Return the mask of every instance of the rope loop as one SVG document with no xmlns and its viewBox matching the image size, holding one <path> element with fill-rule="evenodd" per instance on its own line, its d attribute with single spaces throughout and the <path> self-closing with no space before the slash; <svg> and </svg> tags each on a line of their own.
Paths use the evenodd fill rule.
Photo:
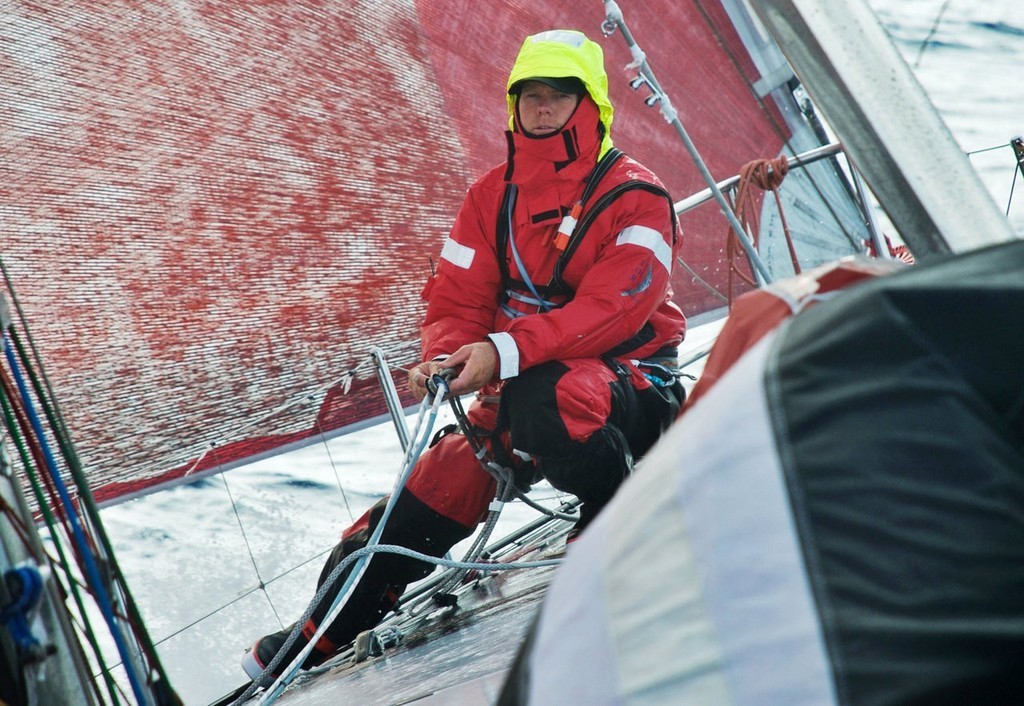
<svg viewBox="0 0 1024 706">
<path fill-rule="evenodd" d="M 745 231 L 751 234 L 751 238 L 754 248 L 758 247 L 759 218 L 755 209 L 756 205 L 753 187 L 773 194 L 779 214 L 787 246 L 795 274 L 799 274 L 801 270 L 789 228 L 786 220 L 778 190 L 789 171 L 789 161 L 784 155 L 774 159 L 758 159 L 749 161 L 741 167 L 733 210 Z M 736 236 L 731 227 L 727 230 L 726 251 L 729 264 L 728 304 L 731 309 L 733 290 L 733 274 L 752 287 L 757 287 L 757 281 L 738 266 L 737 261 L 743 254 Z"/>
<path fill-rule="evenodd" d="M 763 159 L 753 160 L 745 164 L 740 171 L 740 182 L 748 181 L 759 188 L 766 191 L 774 191 L 781 185 L 789 170 L 789 162 L 784 156 L 773 160 Z"/>
</svg>

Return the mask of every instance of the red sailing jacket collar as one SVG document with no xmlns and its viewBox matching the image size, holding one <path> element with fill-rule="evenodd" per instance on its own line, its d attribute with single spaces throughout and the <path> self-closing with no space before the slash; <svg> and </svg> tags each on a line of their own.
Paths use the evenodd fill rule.
<svg viewBox="0 0 1024 706">
<path fill-rule="evenodd" d="M 505 179 L 518 185 L 544 183 L 556 180 L 579 181 L 587 177 L 596 163 L 601 141 L 599 129 L 599 113 L 597 105 L 586 95 L 561 131 L 545 137 L 529 137 L 520 130 L 516 116 L 516 131 L 508 131 L 508 157 Z"/>
</svg>

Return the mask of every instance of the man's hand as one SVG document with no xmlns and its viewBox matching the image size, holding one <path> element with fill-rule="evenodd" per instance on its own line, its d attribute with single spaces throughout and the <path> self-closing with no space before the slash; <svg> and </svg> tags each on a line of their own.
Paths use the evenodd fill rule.
<svg viewBox="0 0 1024 706">
<path fill-rule="evenodd" d="M 408 377 L 409 387 L 414 396 L 419 400 L 423 400 L 428 391 L 427 384 L 430 379 L 444 368 L 440 361 L 426 361 L 415 366 L 409 370 Z"/>
<path fill-rule="evenodd" d="M 496 347 L 490 341 L 466 344 L 442 362 L 442 367 L 449 368 L 463 367 L 457 377 L 450 382 L 450 392 L 455 395 L 461 395 L 477 391 L 490 382 L 494 376 L 498 363 L 498 356 Z"/>
<path fill-rule="evenodd" d="M 414 366 L 409 372 L 409 388 L 417 399 L 422 400 L 427 394 L 427 382 L 433 375 L 446 368 L 461 368 L 457 377 L 452 380 L 449 386 L 452 395 L 462 395 L 478 390 L 490 382 L 494 376 L 498 363 L 498 354 L 493 344 L 489 341 L 465 345 L 447 358 L 439 361 L 427 361 Z"/>
</svg>

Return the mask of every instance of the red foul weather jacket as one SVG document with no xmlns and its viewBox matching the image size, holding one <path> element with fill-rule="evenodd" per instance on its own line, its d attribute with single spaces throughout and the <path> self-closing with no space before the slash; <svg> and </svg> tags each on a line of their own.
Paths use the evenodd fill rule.
<svg viewBox="0 0 1024 706">
<path fill-rule="evenodd" d="M 624 361 L 654 356 L 678 346 L 685 333 L 685 317 L 671 300 L 670 273 L 681 242 L 671 200 L 653 172 L 623 154 L 602 176 L 579 214 L 577 242 L 564 251 L 554 245 L 562 217 L 581 199 L 601 148 L 597 106 L 586 96 L 560 134 L 534 139 L 517 131 L 508 133 L 509 159 L 487 173 L 470 188 L 443 249 L 436 273 L 422 291 L 429 305 L 421 333 L 423 360 L 450 354 L 465 344 L 492 339 L 500 355 L 498 378 L 507 379 L 528 368 L 548 361 L 598 357 L 609 353 Z M 549 311 L 539 306 L 527 283 L 551 306 Z M 502 210 L 512 191 L 513 207 Z"/>
</svg>

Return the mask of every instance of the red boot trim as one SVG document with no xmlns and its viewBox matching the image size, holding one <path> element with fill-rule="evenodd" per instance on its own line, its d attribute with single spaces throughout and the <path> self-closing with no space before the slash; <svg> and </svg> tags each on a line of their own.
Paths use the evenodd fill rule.
<svg viewBox="0 0 1024 706">
<path fill-rule="evenodd" d="M 311 656 L 314 661 L 321 662 L 325 658 L 335 653 L 339 647 L 324 635 L 314 644 L 314 653 L 321 653 L 315 657 Z M 311 640 L 315 634 L 318 626 L 310 619 L 303 626 L 302 633 L 307 641 Z"/>
</svg>

